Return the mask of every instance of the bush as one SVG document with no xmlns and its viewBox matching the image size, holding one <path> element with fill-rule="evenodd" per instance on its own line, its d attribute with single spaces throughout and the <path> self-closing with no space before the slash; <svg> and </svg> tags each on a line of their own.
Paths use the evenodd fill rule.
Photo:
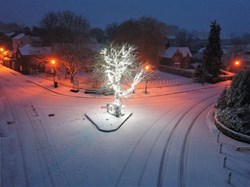
<svg viewBox="0 0 250 187">
<path fill-rule="evenodd" d="M 250 135 L 250 72 L 244 71 L 242 71 L 234 78 L 229 89 L 225 88 L 223 92 L 219 98 L 217 102 L 216 107 L 218 110 L 218 117 L 219 121 L 229 128 L 237 132 L 238 132 Z"/>
</svg>

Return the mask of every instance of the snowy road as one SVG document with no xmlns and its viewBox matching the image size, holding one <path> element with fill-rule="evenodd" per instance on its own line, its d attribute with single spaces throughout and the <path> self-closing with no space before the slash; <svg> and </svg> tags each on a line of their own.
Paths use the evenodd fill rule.
<svg viewBox="0 0 250 187">
<path fill-rule="evenodd" d="M 247 145 L 228 138 L 221 134 L 217 143 L 218 132 L 211 121 L 211 115 L 214 103 L 223 89 L 226 83 L 220 83 L 208 89 L 203 89 L 180 93 L 149 97 L 135 97 L 125 101 L 129 110 L 134 113 L 125 124 L 117 131 L 110 133 L 99 132 L 84 116 L 87 111 L 99 108 L 109 102 L 111 98 L 81 97 L 70 97 L 52 92 L 31 82 L 24 76 L 0 66 L 0 134 L 1 186 L 87 186 L 218 186 L 250 186 L 250 152 L 239 152 L 234 148 L 238 145 Z M 225 167 L 222 167 L 225 155 L 227 159 Z M 182 87 L 175 87 L 173 92 L 177 92 Z M 231 178 L 228 185 L 228 176 L 231 171 Z M 154 93 L 153 88 L 149 92 Z M 220 154 L 220 143 L 222 147 Z M 160 90 L 164 93 L 164 89 Z"/>
</svg>

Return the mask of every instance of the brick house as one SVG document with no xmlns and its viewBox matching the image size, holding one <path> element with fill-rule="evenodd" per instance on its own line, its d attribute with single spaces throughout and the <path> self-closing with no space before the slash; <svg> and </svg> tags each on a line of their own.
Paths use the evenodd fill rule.
<svg viewBox="0 0 250 187">
<path fill-rule="evenodd" d="M 46 56 L 50 56 L 52 53 L 52 51 L 51 47 L 34 47 L 29 44 L 27 44 L 25 45 L 17 48 L 16 57 L 15 69 L 18 71 L 19 71 L 24 74 L 31 74 L 39 72 L 44 72 L 45 70 L 46 65 L 48 62 L 41 60 L 37 60 L 40 59 L 45 59 L 42 57 Z"/>
<path fill-rule="evenodd" d="M 189 68 L 192 60 L 192 55 L 188 47 L 170 47 L 165 50 L 165 51 L 160 57 L 160 64 L 165 65 L 181 68 Z"/>
</svg>

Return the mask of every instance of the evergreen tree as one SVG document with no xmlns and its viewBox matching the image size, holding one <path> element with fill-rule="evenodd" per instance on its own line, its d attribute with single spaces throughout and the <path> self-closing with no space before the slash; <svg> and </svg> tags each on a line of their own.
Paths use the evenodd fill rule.
<svg viewBox="0 0 250 187">
<path fill-rule="evenodd" d="M 218 113 L 218 119 L 226 126 L 234 131 L 250 135 L 250 71 L 241 71 L 233 80 L 229 89 L 225 89 L 218 100 L 217 105 Z"/>
<path fill-rule="evenodd" d="M 203 57 L 203 69 L 205 74 L 210 74 L 215 78 L 217 78 L 218 77 L 220 73 L 220 69 L 222 64 L 221 59 L 223 53 L 221 47 L 220 35 L 221 29 L 220 25 L 215 22 L 217 21 L 213 21 L 210 26 L 211 28 L 208 39 L 208 42 L 205 49 Z"/>
<path fill-rule="evenodd" d="M 226 100 L 227 100 L 227 105 L 230 107 L 236 107 L 238 108 L 243 106 L 246 104 L 250 105 L 250 72 L 248 71 L 242 71 L 237 74 L 237 75 L 233 80 L 231 84 L 231 86 L 228 92 Z"/>
</svg>

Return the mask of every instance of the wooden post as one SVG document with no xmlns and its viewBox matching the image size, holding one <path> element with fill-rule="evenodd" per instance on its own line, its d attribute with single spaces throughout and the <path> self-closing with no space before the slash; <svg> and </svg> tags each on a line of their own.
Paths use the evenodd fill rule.
<svg viewBox="0 0 250 187">
<path fill-rule="evenodd" d="M 221 154 L 222 150 L 222 144 L 221 142 L 219 151 Z"/>
<path fill-rule="evenodd" d="M 221 132 L 219 131 L 217 138 L 217 143 L 219 143 L 219 139 L 220 135 Z"/>
<path fill-rule="evenodd" d="M 230 184 L 231 184 L 231 180 L 232 172 L 229 172 L 228 177 L 227 183 Z"/>
<path fill-rule="evenodd" d="M 223 168 L 227 167 L 226 166 L 226 163 L 227 157 L 225 155 L 223 163 Z"/>
</svg>

